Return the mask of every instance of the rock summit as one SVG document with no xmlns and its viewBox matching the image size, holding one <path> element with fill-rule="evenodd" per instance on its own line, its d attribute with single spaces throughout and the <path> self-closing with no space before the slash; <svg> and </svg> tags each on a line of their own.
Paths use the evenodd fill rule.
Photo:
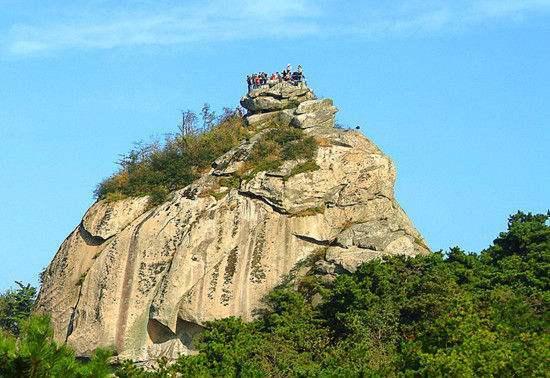
<svg viewBox="0 0 550 378">
<path fill-rule="evenodd" d="M 264 124 L 269 125 L 274 122 L 280 126 L 286 126 L 290 125 L 300 128 L 305 129 L 313 127 L 334 127 L 334 116 L 338 110 L 333 104 L 331 99 L 317 99 L 313 92 L 306 85 L 293 85 L 285 82 L 281 82 L 274 85 L 269 85 L 253 90 L 241 99 L 240 103 L 244 108 L 248 110 L 247 121 L 250 125 L 254 125 L 261 128 Z"/>
<path fill-rule="evenodd" d="M 362 262 L 388 255 L 400 254 L 410 256 L 429 253 L 428 247 L 394 197 L 395 167 L 391 160 L 373 143 L 359 132 L 334 128 L 334 117 L 337 110 L 330 99 L 317 99 L 309 88 L 281 83 L 253 90 L 240 100 L 247 110 L 246 123 L 259 132 L 214 161 L 210 170 L 186 188 L 173 192 L 169 201 L 150 209 L 147 197 L 130 198 L 114 202 L 98 201 L 85 214 L 82 221 L 64 241 L 46 271 L 37 304 L 38 310 L 51 314 L 56 340 L 70 343 L 80 355 L 88 355 L 97 347 L 115 347 L 120 357 L 141 361 L 193 353 L 193 337 L 200 332 L 207 321 L 236 315 L 250 321 L 262 304 L 262 298 L 291 275 L 314 274 L 330 282 L 337 274 L 354 271 Z M 257 172 L 235 185 L 228 185 L 222 180 L 242 168 L 244 161 L 263 133 L 273 127 L 296 127 L 315 139 L 318 146 L 314 162 L 316 169 L 303 172 L 296 170 L 304 161 L 286 161 L 279 169 Z"/>
</svg>

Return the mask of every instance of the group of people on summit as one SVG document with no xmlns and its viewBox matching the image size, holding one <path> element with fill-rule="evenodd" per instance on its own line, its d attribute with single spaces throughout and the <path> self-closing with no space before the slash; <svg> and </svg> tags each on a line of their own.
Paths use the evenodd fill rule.
<svg viewBox="0 0 550 378">
<path fill-rule="evenodd" d="M 292 67 L 289 63 L 287 66 L 281 73 L 277 72 L 273 73 L 270 77 L 266 72 L 261 72 L 251 75 L 247 75 L 247 79 L 248 91 L 259 88 L 266 85 L 275 84 L 281 82 L 287 82 L 293 85 L 300 85 L 305 84 L 305 77 L 303 74 L 303 70 L 301 65 L 298 66 L 296 71 L 292 71 Z"/>
</svg>

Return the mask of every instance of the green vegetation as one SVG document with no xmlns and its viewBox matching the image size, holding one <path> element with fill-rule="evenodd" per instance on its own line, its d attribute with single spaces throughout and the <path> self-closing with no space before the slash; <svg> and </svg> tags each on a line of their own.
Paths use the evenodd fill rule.
<svg viewBox="0 0 550 378">
<path fill-rule="evenodd" d="M 65 377 L 69 378 L 76 377 L 108 377 L 112 370 L 108 363 L 108 359 L 113 355 L 109 350 L 97 349 L 89 362 L 81 362 L 76 359 L 73 351 L 65 345 L 59 345 L 53 340 L 49 317 L 43 316 L 33 316 L 21 322 L 22 331 L 18 339 L 0 330 L 0 377 Z"/>
<path fill-rule="evenodd" d="M 0 329 L 17 336 L 21 330 L 19 328 L 22 321 L 29 317 L 36 297 L 36 288 L 32 287 L 30 284 L 24 285 L 20 282 L 16 282 L 18 288 L 14 290 L 11 289 L 0 295 Z"/>
<path fill-rule="evenodd" d="M 301 129 L 290 127 L 275 126 L 265 132 L 256 140 L 243 164 L 237 172 L 230 176 L 222 177 L 218 180 L 218 185 L 230 188 L 239 188 L 242 180 L 247 180 L 252 179 L 257 172 L 278 170 L 286 160 L 306 160 L 302 163 L 299 163 L 285 179 L 296 174 L 319 169 L 319 167 L 313 160 L 317 153 L 318 145 L 314 138 L 306 136 Z M 218 188 L 214 188 L 207 193 L 217 199 L 217 200 L 225 196 L 228 192 L 216 192 Z"/>
<path fill-rule="evenodd" d="M 189 125 L 184 123 L 194 123 L 195 119 L 190 112 L 184 115 L 183 125 L 179 134 L 167 138 L 164 144 L 155 143 L 138 146 L 127 154 L 123 156 L 119 162 L 120 170 L 115 174 L 101 183 L 95 191 L 95 195 L 97 199 L 118 200 L 128 197 L 150 195 L 151 206 L 164 202 L 170 192 L 184 187 L 200 176 L 201 171 L 209 167 L 214 160 L 228 151 L 249 135 L 249 131 L 245 128 L 242 118 L 236 113 L 226 113 L 217 126 L 212 126 L 213 120 L 213 114 L 203 107 L 203 117 L 206 127 L 202 132 L 197 131 L 193 124 Z"/>
<path fill-rule="evenodd" d="M 304 217 L 313 216 L 319 214 L 324 214 L 326 207 L 324 206 L 318 206 L 316 207 L 308 208 L 300 211 L 296 213 L 290 215 L 290 217 Z"/>
<path fill-rule="evenodd" d="M 224 186 L 230 188 L 239 188 L 240 184 L 240 180 L 238 177 L 234 176 L 231 176 L 227 177 L 223 177 L 219 179 L 219 182 L 220 186 Z"/>
<path fill-rule="evenodd" d="M 170 192 L 185 187 L 195 180 L 210 167 L 213 161 L 254 134 L 255 130 L 245 127 L 243 120 L 239 114 L 226 109 L 223 116 L 218 120 L 218 124 L 214 126 L 214 115 L 205 104 L 201 113 L 203 120 L 203 129 L 199 132 L 195 126 L 197 116 L 189 111 L 183 113 L 182 125 L 178 134 L 167 137 L 164 143 L 139 144 L 119 160 L 120 170 L 99 184 L 95 192 L 96 198 L 111 201 L 117 201 L 125 198 L 149 195 L 150 205 L 158 205 L 166 200 Z M 308 160 L 300 168 L 302 172 L 319 169 L 312 160 L 316 154 L 318 145 L 314 138 L 305 136 L 302 130 L 291 127 L 278 127 L 274 124 L 254 145 L 249 156 L 246 160 L 245 170 L 236 176 L 220 179 L 220 185 L 232 188 L 238 187 L 241 179 L 251 177 L 258 172 L 278 169 L 285 160 Z M 220 199 L 223 194 L 211 193 Z"/>
<path fill-rule="evenodd" d="M 73 351 L 66 346 L 57 344 L 53 340 L 53 333 L 48 316 L 31 315 L 36 297 L 36 288 L 17 282 L 17 290 L 10 289 L 0 295 L 0 377 L 107 377 L 112 371 L 107 359 L 112 356 L 112 352 L 102 349 L 96 350 L 89 362 L 81 362 L 76 359 Z"/>
<path fill-rule="evenodd" d="M 301 163 L 297 165 L 293 168 L 292 169 L 290 173 L 286 178 L 288 179 L 288 178 L 298 174 L 314 171 L 318 170 L 320 168 L 314 160 L 308 160 L 303 163 Z"/>
<path fill-rule="evenodd" d="M 550 338 L 548 334 L 548 321 L 550 250 L 549 216 L 518 213 L 510 218 L 507 231 L 500 234 L 492 246 L 478 254 L 469 254 L 455 247 L 446 255 L 440 253 L 414 258 L 396 257 L 364 264 L 353 274 L 340 275 L 333 284 L 323 283 L 311 276 L 301 280 L 297 291 L 289 286 L 276 289 L 267 298 L 267 310 L 254 322 L 248 323 L 232 318 L 211 322 L 198 341 L 199 355 L 180 358 L 172 370 L 187 376 L 241 376 L 245 377 L 278 376 L 462 376 L 546 376 L 550 362 Z M 312 298 L 318 294 L 324 299 L 316 307 Z"/>
<path fill-rule="evenodd" d="M 290 127 L 276 127 L 268 130 L 254 145 L 246 162 L 249 169 L 247 173 L 250 176 L 258 172 L 278 169 L 286 160 L 311 159 L 315 157 L 318 146 L 314 138 L 305 136 L 301 129 Z"/>
<path fill-rule="evenodd" d="M 453 247 L 447 254 L 439 253 L 414 258 L 396 257 L 365 263 L 353 274 L 341 274 L 333 283 L 326 283 L 313 275 L 299 278 L 272 291 L 266 299 L 266 307 L 255 322 L 245 323 L 236 318 L 228 318 L 208 323 L 206 331 L 197 339 L 198 355 L 182 357 L 170 367 L 163 361 L 157 371 L 146 372 L 129 362 L 113 368 L 115 375 L 121 377 L 169 377 L 177 374 L 196 377 L 237 376 L 241 377 L 332 376 L 353 377 L 382 376 L 547 376 L 550 367 L 549 302 L 550 235 L 549 214 L 532 215 L 519 212 L 509 218 L 508 229 L 497 237 L 491 246 L 478 254 L 470 254 Z M 34 316 L 26 320 L 34 294 L 29 286 L 19 285 L 17 292 L 9 291 L 0 297 L 2 311 L 0 321 L 5 330 L 0 335 L 0 376 L 54 377 L 62 374 L 68 377 L 104 377 L 111 371 L 107 363 L 109 352 L 100 349 L 89 362 L 77 362 L 72 351 L 53 342 L 47 318 Z M 13 334 L 13 322 L 22 329 L 18 339 Z"/>
</svg>

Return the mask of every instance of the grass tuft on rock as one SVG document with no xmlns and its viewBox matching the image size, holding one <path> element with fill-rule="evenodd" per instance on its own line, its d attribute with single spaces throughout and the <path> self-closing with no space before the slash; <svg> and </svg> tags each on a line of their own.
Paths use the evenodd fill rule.
<svg viewBox="0 0 550 378">
<path fill-rule="evenodd" d="M 290 127 L 278 127 L 270 130 L 264 134 L 262 138 L 255 143 L 247 159 L 247 163 L 251 170 L 252 174 L 263 171 L 277 170 L 286 160 L 313 159 L 317 153 L 318 146 L 313 137 L 305 136 L 301 129 Z"/>
<path fill-rule="evenodd" d="M 303 173 L 315 171 L 321 168 L 319 166 L 314 160 L 308 160 L 304 162 L 299 164 L 294 167 L 286 178 L 287 179 L 293 176 Z"/>
</svg>

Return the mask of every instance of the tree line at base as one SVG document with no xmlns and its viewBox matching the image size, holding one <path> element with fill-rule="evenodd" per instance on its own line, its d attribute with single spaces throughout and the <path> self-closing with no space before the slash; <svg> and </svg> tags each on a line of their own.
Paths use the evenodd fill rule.
<svg viewBox="0 0 550 378">
<path fill-rule="evenodd" d="M 509 217 L 507 230 L 499 234 L 491 246 L 479 253 L 467 253 L 458 248 L 413 258 L 392 257 L 363 264 L 354 273 L 342 274 L 330 284 L 313 275 L 299 278 L 272 291 L 266 298 L 267 309 L 253 322 L 246 323 L 237 318 L 228 318 L 208 323 L 206 329 L 196 341 L 198 355 L 181 357 L 173 364 L 160 360 L 157 370 L 145 371 L 129 361 L 115 367 L 109 364 L 110 350 L 98 350 L 86 361 L 77 358 L 69 346 L 55 343 L 48 317 L 31 315 L 36 289 L 23 284 L 0 295 L 0 377 L 102 377 L 114 375 L 121 377 L 216 377 L 220 376 L 259 377 L 316 376 L 320 377 L 415 376 L 546 376 L 550 370 L 549 300 L 550 236 L 549 214 L 528 214 L 520 212 Z"/>
</svg>

